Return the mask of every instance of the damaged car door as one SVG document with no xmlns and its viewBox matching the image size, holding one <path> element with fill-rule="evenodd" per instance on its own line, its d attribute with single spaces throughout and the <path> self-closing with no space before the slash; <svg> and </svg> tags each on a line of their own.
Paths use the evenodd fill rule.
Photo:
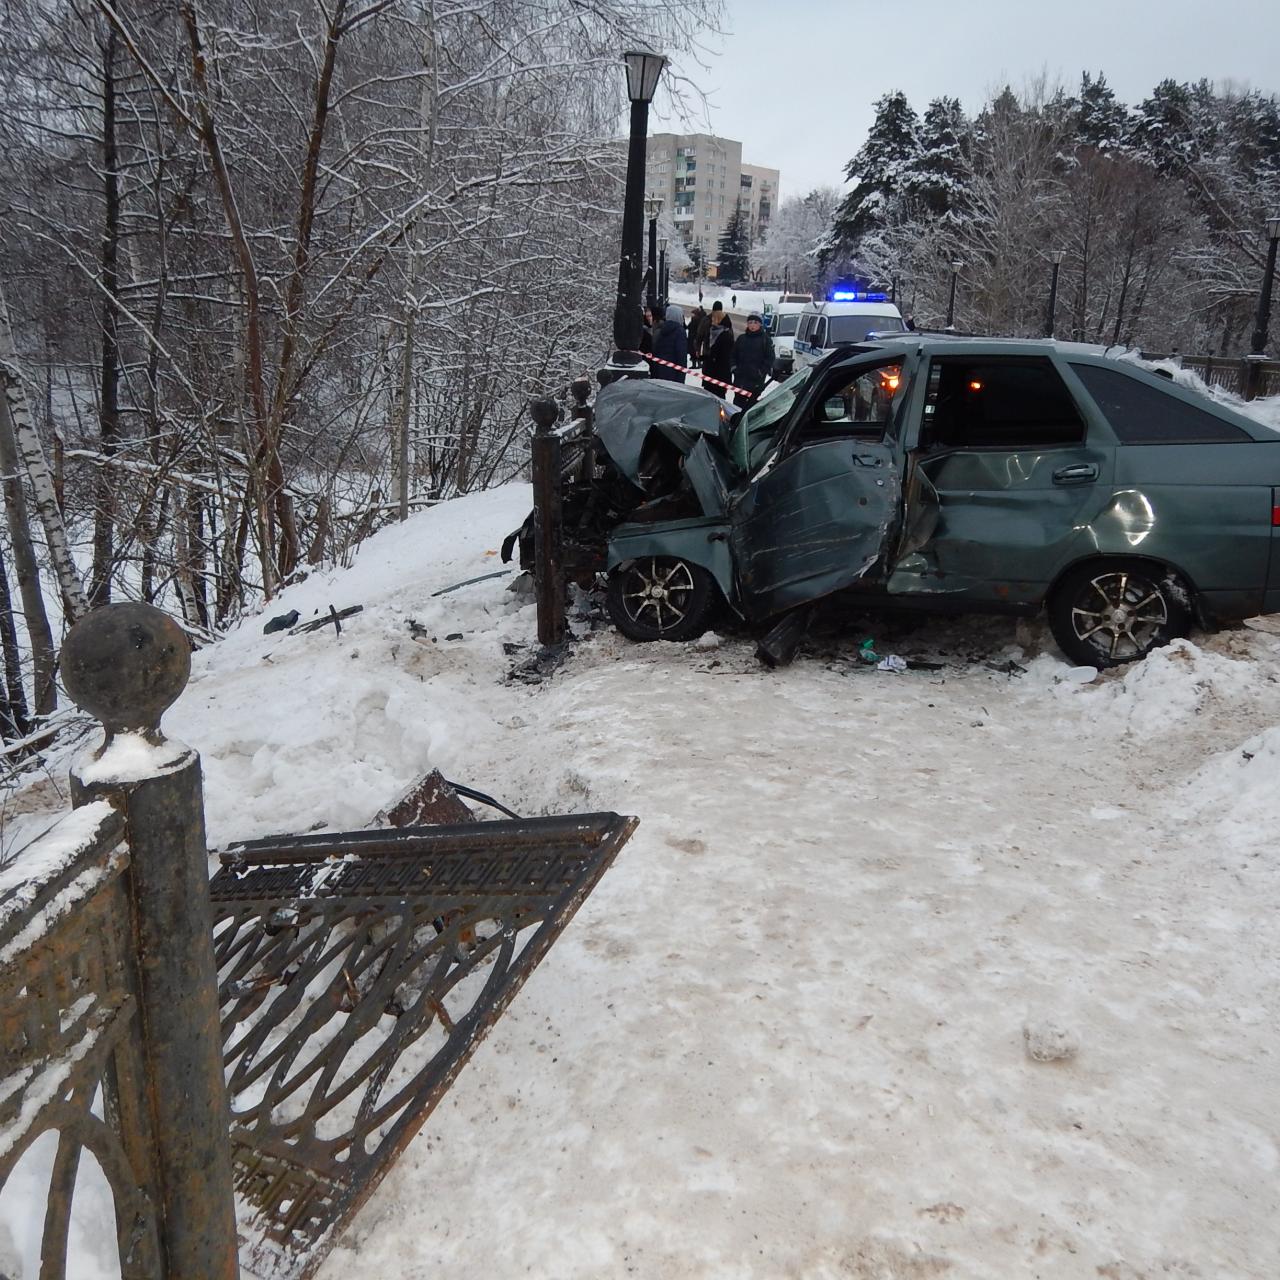
<svg viewBox="0 0 1280 1280">
<path fill-rule="evenodd" d="M 730 533 L 740 604 L 748 617 L 756 621 L 809 602 L 862 581 L 882 580 L 889 550 L 896 543 L 903 506 L 898 436 L 917 358 L 912 354 L 880 352 L 822 370 L 761 468 L 729 504 Z"/>
<path fill-rule="evenodd" d="M 930 359 L 922 411 L 910 424 L 906 467 L 912 507 L 933 508 L 935 529 L 927 542 L 916 540 L 917 553 L 901 559 L 887 585 L 891 594 L 944 596 L 985 607 L 1023 609 L 1038 604 L 1056 573 L 1088 548 L 1090 523 L 1110 500 L 1115 442 L 1101 425 L 1088 423 L 1048 355 L 1006 356 L 960 350 Z"/>
</svg>

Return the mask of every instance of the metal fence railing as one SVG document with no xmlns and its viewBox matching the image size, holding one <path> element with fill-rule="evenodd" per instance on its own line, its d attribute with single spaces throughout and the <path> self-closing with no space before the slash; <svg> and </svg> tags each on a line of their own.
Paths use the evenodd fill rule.
<svg viewBox="0 0 1280 1280">
<path fill-rule="evenodd" d="M 637 820 L 609 813 L 275 838 L 232 849 L 209 883 L 199 756 L 160 735 L 160 716 L 186 686 L 190 650 L 177 624 L 147 605 L 111 605 L 85 616 L 69 633 L 60 661 L 68 690 L 106 729 L 102 750 L 72 771 L 74 810 L 0 874 L 0 1193 L 21 1166 L 23 1187 L 43 1180 L 44 1196 L 23 1209 L 40 1216 L 38 1256 L 20 1274 L 67 1280 L 78 1168 L 88 1155 L 99 1165 L 114 1203 L 121 1280 L 307 1280 L 630 837 Z M 55 1135 L 52 1162 L 31 1152 L 48 1132 Z"/>
</svg>

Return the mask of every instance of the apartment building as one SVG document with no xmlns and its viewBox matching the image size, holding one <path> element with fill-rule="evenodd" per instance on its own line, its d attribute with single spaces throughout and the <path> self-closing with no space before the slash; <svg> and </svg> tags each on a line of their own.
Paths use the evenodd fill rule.
<svg viewBox="0 0 1280 1280">
<path fill-rule="evenodd" d="M 780 171 L 742 164 L 742 143 L 705 134 L 685 135 L 662 133 L 651 136 L 647 146 L 646 192 L 662 198 L 664 209 L 671 211 L 676 226 L 689 245 L 701 243 L 709 261 L 715 260 L 720 237 L 736 207 L 741 206 L 756 239 L 761 235 L 776 207 Z"/>
<path fill-rule="evenodd" d="M 753 243 L 761 239 L 777 206 L 777 196 L 780 175 L 778 170 L 759 166 L 742 164 L 740 175 L 740 202 L 748 219 Z"/>
</svg>

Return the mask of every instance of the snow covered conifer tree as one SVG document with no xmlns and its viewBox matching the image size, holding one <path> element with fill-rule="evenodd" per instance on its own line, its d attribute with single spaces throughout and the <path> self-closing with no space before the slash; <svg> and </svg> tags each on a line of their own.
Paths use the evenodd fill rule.
<svg viewBox="0 0 1280 1280">
<path fill-rule="evenodd" d="M 903 179 L 919 154 L 918 119 L 903 91 L 892 91 L 875 103 L 876 116 L 866 141 L 845 168 L 846 179 L 854 184 L 837 213 L 833 230 L 835 241 L 845 245 L 855 245 L 862 236 L 875 227 L 887 225 L 892 216 L 891 205 L 903 193 Z"/>
<path fill-rule="evenodd" d="M 1116 151 L 1123 143 L 1130 126 L 1129 113 L 1125 105 L 1119 101 L 1101 71 L 1095 79 L 1087 71 L 1082 74 L 1080 91 L 1075 110 L 1076 142 L 1104 152 Z"/>
<path fill-rule="evenodd" d="M 749 274 L 750 241 L 747 225 L 740 205 L 735 208 L 720 238 L 718 248 L 718 280 L 732 282 L 746 279 Z"/>
<path fill-rule="evenodd" d="M 922 205 L 925 214 L 935 217 L 962 215 L 968 201 L 972 174 L 970 163 L 970 127 L 957 98 L 941 97 L 931 101 L 926 109 L 919 131 L 919 151 L 903 172 L 904 192 Z"/>
<path fill-rule="evenodd" d="M 1166 78 L 1156 86 L 1151 95 L 1142 102 L 1137 110 L 1128 139 L 1129 145 L 1164 173 L 1176 172 L 1196 158 L 1193 124 L 1194 111 L 1190 86 Z"/>
</svg>

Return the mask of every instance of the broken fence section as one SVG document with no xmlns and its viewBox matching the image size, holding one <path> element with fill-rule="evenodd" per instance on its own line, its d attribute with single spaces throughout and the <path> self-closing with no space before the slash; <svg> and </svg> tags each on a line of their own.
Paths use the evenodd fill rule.
<svg viewBox="0 0 1280 1280">
<path fill-rule="evenodd" d="M 172 622 L 147 606 L 119 605 L 97 610 L 72 629 L 61 659 L 68 687 L 84 708 L 100 710 L 108 735 L 129 736 L 130 773 L 106 778 L 102 754 L 72 780 L 80 806 L 0 874 L 0 1192 L 19 1167 L 46 1186 L 40 1228 L 40 1280 L 66 1280 L 78 1169 L 90 1156 L 101 1168 L 113 1199 L 121 1280 L 233 1280 L 238 1271 L 261 1280 L 309 1278 L 632 834 L 637 819 L 604 813 L 278 838 L 238 846 L 225 855 L 211 885 L 207 878 L 198 756 L 162 739 L 158 720 L 186 682 L 185 642 Z M 420 808 L 443 795 L 439 787 L 410 799 Z M 152 760 L 156 772 L 136 771 L 139 758 Z"/>
</svg>

